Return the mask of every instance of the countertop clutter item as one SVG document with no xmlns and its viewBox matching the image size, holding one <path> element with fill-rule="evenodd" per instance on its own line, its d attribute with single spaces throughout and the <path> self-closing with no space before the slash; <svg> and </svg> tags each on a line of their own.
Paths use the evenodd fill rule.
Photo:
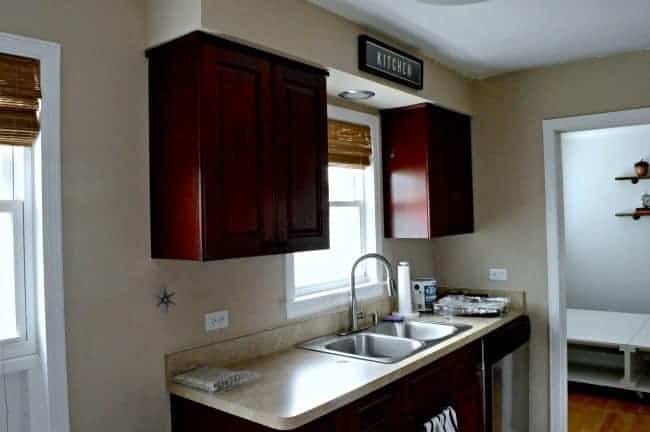
<svg viewBox="0 0 650 432">
<path fill-rule="evenodd" d="M 233 371 L 228 369 L 212 367 L 201 367 L 179 374 L 174 377 L 172 381 L 200 390 L 211 392 L 221 392 L 230 390 L 236 387 L 255 380 L 260 376 L 256 373 L 248 371 Z"/>
<path fill-rule="evenodd" d="M 636 175 L 640 177 L 644 177 L 648 175 L 648 172 L 650 164 L 646 161 L 642 159 L 637 162 L 636 162 L 634 166 Z"/>
<path fill-rule="evenodd" d="M 415 311 L 420 312 L 431 312 L 433 309 L 433 304 L 437 297 L 437 281 L 433 278 L 414 278 L 412 281 L 412 298 Z"/>
<path fill-rule="evenodd" d="M 434 313 L 447 316 L 486 316 L 494 317 L 503 315 L 508 311 L 509 299 L 505 297 L 489 297 L 456 295 L 448 295 L 434 302 Z"/>
<path fill-rule="evenodd" d="M 403 261 L 398 263 L 397 269 L 398 287 L 398 313 L 407 318 L 417 315 L 414 311 L 411 295 L 411 287 L 410 264 L 407 262 Z"/>
</svg>

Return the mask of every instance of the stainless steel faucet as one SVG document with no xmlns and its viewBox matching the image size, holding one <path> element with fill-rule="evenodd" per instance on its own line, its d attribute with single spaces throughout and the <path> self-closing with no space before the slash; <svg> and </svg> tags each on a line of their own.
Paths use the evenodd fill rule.
<svg viewBox="0 0 650 432">
<path fill-rule="evenodd" d="M 359 312 L 356 294 L 355 273 L 358 264 L 367 259 L 374 258 L 382 262 L 387 272 L 388 282 L 387 288 L 389 297 L 393 296 L 394 288 L 394 276 L 393 269 L 387 258 L 380 254 L 374 253 L 369 253 L 358 258 L 353 264 L 351 272 L 351 303 L 350 314 L 351 332 L 355 332 L 359 330 L 359 319 L 363 317 L 363 313 Z"/>
</svg>

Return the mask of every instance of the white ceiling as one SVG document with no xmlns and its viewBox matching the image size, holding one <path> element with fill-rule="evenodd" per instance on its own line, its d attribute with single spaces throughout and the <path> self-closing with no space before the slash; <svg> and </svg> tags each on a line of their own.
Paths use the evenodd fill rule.
<svg viewBox="0 0 650 432">
<path fill-rule="evenodd" d="M 618 53 L 650 49 L 650 0 L 491 0 L 481 3 L 454 6 L 429 4 L 416 0 L 308 0 L 315 4 L 401 42 L 468 76 L 479 78 L 510 71 L 561 63 L 583 58 L 607 56 Z"/>
</svg>

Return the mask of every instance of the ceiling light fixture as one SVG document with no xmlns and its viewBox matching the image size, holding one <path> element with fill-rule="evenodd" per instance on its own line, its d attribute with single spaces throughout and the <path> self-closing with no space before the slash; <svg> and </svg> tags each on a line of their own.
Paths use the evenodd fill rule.
<svg viewBox="0 0 650 432">
<path fill-rule="evenodd" d="M 369 99 L 375 96 L 375 92 L 368 90 L 347 90 L 338 94 L 338 96 L 344 99 L 349 100 L 364 100 Z"/>
</svg>

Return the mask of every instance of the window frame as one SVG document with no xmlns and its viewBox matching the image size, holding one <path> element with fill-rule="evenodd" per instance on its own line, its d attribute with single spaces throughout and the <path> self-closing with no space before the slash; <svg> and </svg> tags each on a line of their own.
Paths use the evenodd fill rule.
<svg viewBox="0 0 650 432">
<path fill-rule="evenodd" d="M 58 43 L 0 32 L 0 52 L 38 59 L 41 66 L 41 86 L 42 92 L 40 121 L 41 133 L 31 149 L 32 182 L 33 204 L 31 227 L 24 228 L 33 235 L 33 240 L 25 243 L 26 247 L 33 248 L 32 259 L 33 274 L 27 273 L 34 280 L 33 300 L 36 322 L 32 322 L 33 330 L 28 336 L 38 354 L 22 356 L 9 360 L 0 360 L 0 373 L 10 371 L 13 364 L 20 363 L 33 379 L 29 379 L 30 401 L 30 422 L 32 431 L 46 431 L 70 432 L 70 422 L 68 396 L 63 275 L 61 166 L 61 47 Z"/>
<path fill-rule="evenodd" d="M 26 340 L 27 320 L 25 282 L 25 263 L 24 240 L 23 217 L 23 202 L 16 200 L 0 200 L 0 214 L 9 214 L 11 218 L 13 227 L 14 271 L 14 284 L 15 308 L 16 313 L 15 317 L 16 323 L 17 336 L 12 338 L 0 339 L 0 345 L 8 345 Z"/>
<path fill-rule="evenodd" d="M 33 213 L 34 208 L 32 150 L 28 148 L 23 148 L 23 158 L 13 158 L 13 200 L 0 200 L 0 211 L 5 211 L 13 215 L 14 227 L 14 245 L 16 254 L 14 262 L 16 290 L 16 313 L 18 337 L 4 340 L 0 340 L 0 361 L 31 355 L 37 352 L 36 325 L 37 315 L 36 304 L 34 256 L 34 236 Z"/>
<path fill-rule="evenodd" d="M 383 243 L 382 186 L 381 181 L 382 159 L 380 135 L 380 122 L 378 116 L 351 110 L 331 105 L 327 105 L 328 118 L 369 126 L 370 130 L 372 150 L 370 169 L 366 169 L 364 173 L 364 199 L 360 205 L 365 223 L 361 223 L 362 237 L 362 249 L 365 253 L 370 252 L 383 253 Z M 350 280 L 330 281 L 301 289 L 301 294 L 297 295 L 294 283 L 294 254 L 285 254 L 286 315 L 288 319 L 292 319 L 325 312 L 339 310 L 347 306 L 350 300 Z M 368 263 L 368 273 L 370 277 L 362 279 L 357 276 L 357 296 L 359 300 L 366 300 L 383 296 L 386 292 L 386 282 L 376 282 L 382 273 L 379 263 Z M 355 206 L 355 201 L 332 201 L 328 206 Z M 374 226 L 374 230 L 368 232 L 366 228 Z"/>
</svg>

